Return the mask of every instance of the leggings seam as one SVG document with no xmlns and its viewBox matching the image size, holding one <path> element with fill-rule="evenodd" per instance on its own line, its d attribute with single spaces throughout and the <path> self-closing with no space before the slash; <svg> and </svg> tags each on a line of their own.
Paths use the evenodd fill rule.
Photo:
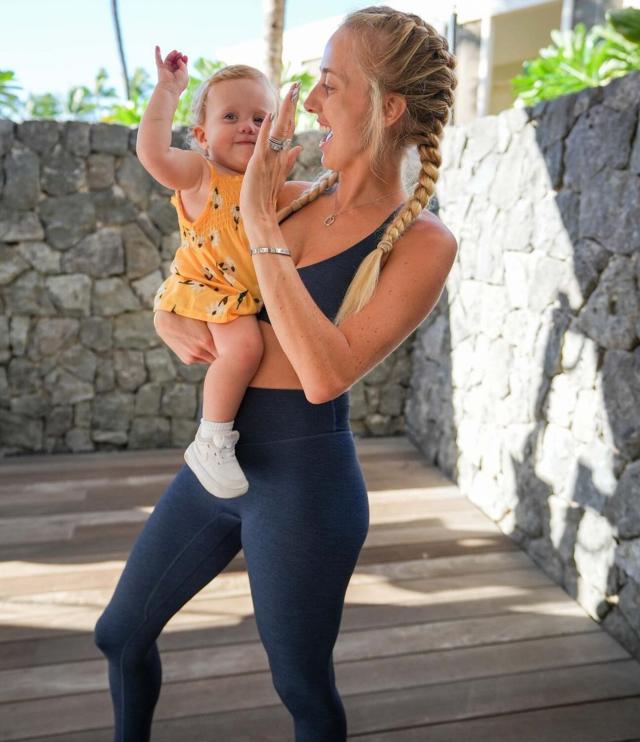
<svg viewBox="0 0 640 742">
<path fill-rule="evenodd" d="M 163 578 L 186 551 L 197 537 L 207 528 L 220 517 L 220 513 L 213 518 L 206 522 L 192 537 L 178 554 L 174 558 L 160 576 L 148 597 L 144 607 L 144 619 L 148 620 L 148 610 L 149 604 Z M 228 531 L 216 544 L 213 548 L 217 548 L 227 537 L 231 531 Z M 241 524 L 234 524 L 233 530 Z M 206 552 L 208 557 L 210 552 Z"/>
<path fill-rule="evenodd" d="M 218 515 L 206 523 L 190 540 L 187 544 L 172 561 L 159 578 L 144 606 L 144 616 L 142 621 L 138 625 L 124 644 L 120 660 L 120 665 L 119 670 L 120 674 L 121 706 L 121 723 L 124 725 L 125 714 L 124 671 L 124 660 L 128 646 L 133 639 L 137 634 L 150 619 L 150 614 L 147 613 L 150 600 L 164 577 L 177 560 L 185 551 L 199 534 L 219 517 Z M 242 524 L 235 524 L 232 529 L 226 532 L 211 549 L 207 551 L 206 555 L 172 592 L 171 595 L 190 577 L 209 556 L 213 550 L 218 548 Z M 124 727 L 121 727 L 121 738 L 124 739 Z"/>
<path fill-rule="evenodd" d="M 334 430 L 318 434 L 306 435 L 299 436 L 288 438 L 274 438 L 264 441 L 242 443 L 238 442 L 236 445 L 236 450 L 244 448 L 285 443 L 309 440 L 330 436 L 342 434 L 348 434 L 353 435 L 351 428 L 346 428 L 339 430 Z"/>
</svg>

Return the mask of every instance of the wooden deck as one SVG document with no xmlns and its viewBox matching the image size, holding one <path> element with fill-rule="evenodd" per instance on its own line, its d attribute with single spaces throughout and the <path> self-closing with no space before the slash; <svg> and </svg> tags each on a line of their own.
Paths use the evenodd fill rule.
<svg viewBox="0 0 640 742">
<path fill-rule="evenodd" d="M 640 665 L 437 471 L 424 465 L 419 454 L 404 437 L 358 440 L 359 455 L 370 492 L 371 522 L 368 539 L 349 587 L 339 640 L 334 651 L 337 681 L 348 713 L 349 739 L 371 742 L 440 742 L 459 739 L 474 742 L 615 742 L 640 740 Z M 111 594 L 135 536 L 182 459 L 182 450 L 28 457 L 0 462 L 0 740 L 37 740 L 41 742 L 112 742 L 112 713 L 108 687 L 106 662 L 92 642 L 93 626 Z M 158 640 L 163 662 L 163 688 L 155 716 L 153 742 L 285 742 L 292 739 L 291 720 L 272 687 L 266 656 L 256 630 L 242 553 L 171 620 Z"/>
</svg>

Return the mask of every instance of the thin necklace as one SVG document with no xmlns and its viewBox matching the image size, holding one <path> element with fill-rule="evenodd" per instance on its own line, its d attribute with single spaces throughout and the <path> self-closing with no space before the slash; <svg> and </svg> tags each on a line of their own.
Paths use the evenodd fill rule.
<svg viewBox="0 0 640 742">
<path fill-rule="evenodd" d="M 388 193 L 378 198 L 371 201 L 334 212 L 328 215 L 323 221 L 324 225 L 327 227 L 331 226 L 335 221 L 336 217 L 339 215 L 347 212 L 376 202 L 384 199 L 401 192 L 402 189 L 396 190 L 398 191 Z M 337 193 L 336 195 L 336 201 L 337 199 Z"/>
</svg>

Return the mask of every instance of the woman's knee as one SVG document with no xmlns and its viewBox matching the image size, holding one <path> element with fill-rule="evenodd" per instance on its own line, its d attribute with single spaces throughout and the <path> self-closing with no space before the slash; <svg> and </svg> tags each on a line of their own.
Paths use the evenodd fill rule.
<svg viewBox="0 0 640 742">
<path fill-rule="evenodd" d="M 272 673 L 273 684 L 281 700 L 294 719 L 297 734 L 307 739 L 330 740 L 334 742 L 344 742 L 346 738 L 346 717 L 343 705 L 334 683 L 331 671 L 327 668 L 319 672 L 299 671 L 303 668 L 298 668 L 298 672 Z"/>
<path fill-rule="evenodd" d="M 98 619 L 94 627 L 93 638 L 95 644 L 105 656 L 110 657 L 119 656 L 132 635 L 132 629 L 128 622 L 122 617 L 116 616 L 112 609 L 107 608 Z"/>
<path fill-rule="evenodd" d="M 310 663 L 301 659 L 300 661 L 290 660 L 289 662 L 271 661 L 272 682 L 280 698 L 290 711 L 301 713 L 308 709 L 315 708 L 324 702 L 331 702 L 333 683 L 328 663 Z"/>
<path fill-rule="evenodd" d="M 114 634 L 112 628 L 112 623 L 109 618 L 107 613 L 105 610 L 99 617 L 94 627 L 93 636 L 94 644 L 100 649 L 102 653 L 106 655 L 110 653 L 114 645 Z"/>
</svg>

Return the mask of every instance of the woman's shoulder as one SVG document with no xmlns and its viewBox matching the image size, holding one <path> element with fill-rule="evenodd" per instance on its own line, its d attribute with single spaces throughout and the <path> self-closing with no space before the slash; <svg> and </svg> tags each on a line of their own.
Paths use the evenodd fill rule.
<svg viewBox="0 0 640 742">
<path fill-rule="evenodd" d="M 425 209 L 416 219 L 398 240 L 390 254 L 390 259 L 395 254 L 397 259 L 392 262 L 400 262 L 397 258 L 406 258 L 402 262 L 406 267 L 408 261 L 412 267 L 431 264 L 437 253 L 437 258 L 452 263 L 457 254 L 458 246 L 456 238 L 446 225 L 433 213 Z"/>
</svg>

